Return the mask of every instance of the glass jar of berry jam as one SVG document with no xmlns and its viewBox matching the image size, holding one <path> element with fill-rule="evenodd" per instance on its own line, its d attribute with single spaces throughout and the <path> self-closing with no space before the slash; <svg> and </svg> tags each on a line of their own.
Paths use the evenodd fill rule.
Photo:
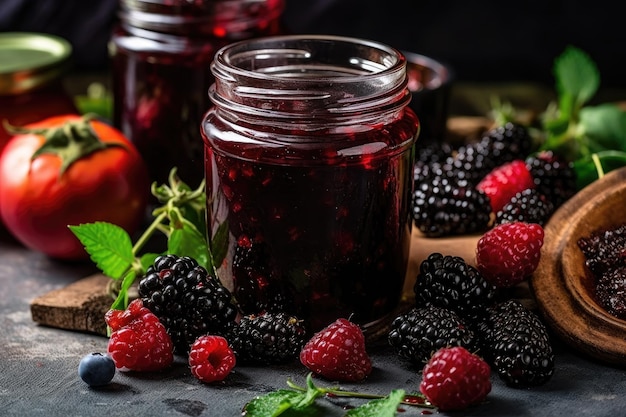
<svg viewBox="0 0 626 417">
<path fill-rule="evenodd" d="M 203 151 L 199 128 L 202 116 L 210 104 L 206 92 L 213 81 L 209 66 L 216 51 L 230 42 L 266 35 L 278 34 L 280 30 L 279 20 L 284 6 L 282 0 L 120 0 L 120 23 L 114 31 L 109 44 L 112 67 L 112 79 L 114 99 L 114 124 L 134 142 L 146 161 L 153 181 L 166 182 L 171 167 L 177 167 L 179 176 L 191 185 L 197 185 L 203 178 Z"/>
<path fill-rule="evenodd" d="M 398 306 L 406 274 L 411 230 L 410 198 L 413 181 L 414 144 L 419 133 L 419 123 L 416 115 L 407 105 L 410 101 L 403 55 L 389 46 L 365 40 L 330 36 L 292 36 L 264 38 L 232 44 L 218 52 L 211 67 L 216 81 L 208 92 L 214 106 L 209 109 L 202 124 L 206 162 L 208 233 L 210 244 L 227 246 L 226 256 L 217 269 L 220 279 L 235 295 L 244 313 L 276 309 L 296 314 L 316 331 L 340 317 L 349 317 L 368 331 L 380 327 Z M 227 234 L 228 245 L 222 245 Z"/>
<path fill-rule="evenodd" d="M 69 69 L 72 51 L 71 44 L 64 39 L 49 34 L 22 32 L 0 32 L 0 152 L 13 135 L 1 124 L 5 122 L 14 126 L 21 126 L 53 116 L 77 111 L 72 98 L 64 88 L 63 77 Z"/>
</svg>

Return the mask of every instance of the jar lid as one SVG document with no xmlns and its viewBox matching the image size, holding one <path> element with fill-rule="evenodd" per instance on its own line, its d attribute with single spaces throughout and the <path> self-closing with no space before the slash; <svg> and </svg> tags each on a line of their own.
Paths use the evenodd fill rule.
<svg viewBox="0 0 626 417">
<path fill-rule="evenodd" d="M 61 38 L 47 34 L 20 32 L 6 32 L 0 34 L 0 95 L 9 95 L 18 94 L 29 91 L 46 84 L 57 77 L 67 69 L 72 50 L 70 43 Z"/>
</svg>

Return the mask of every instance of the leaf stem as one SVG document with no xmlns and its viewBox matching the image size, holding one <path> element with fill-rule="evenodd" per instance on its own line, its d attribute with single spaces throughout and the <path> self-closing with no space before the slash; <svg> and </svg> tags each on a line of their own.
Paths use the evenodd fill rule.
<svg viewBox="0 0 626 417">
<path fill-rule="evenodd" d="M 159 214 L 142 234 L 133 246 L 132 251 L 133 249 L 133 255 L 137 256 L 138 253 L 149 240 L 153 234 L 155 230 L 159 230 L 161 224 L 163 220 L 167 217 L 167 213 L 164 211 Z"/>
</svg>

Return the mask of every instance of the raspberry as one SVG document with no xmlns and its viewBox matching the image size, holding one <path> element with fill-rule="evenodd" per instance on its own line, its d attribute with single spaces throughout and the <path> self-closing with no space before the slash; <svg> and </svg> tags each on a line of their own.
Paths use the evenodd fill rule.
<svg viewBox="0 0 626 417">
<path fill-rule="evenodd" d="M 344 318 L 340 318 L 315 334 L 306 344 L 300 352 L 300 360 L 303 365 L 313 372 L 330 380 L 354 382 L 362 380 L 370 374 L 372 368 L 371 361 L 366 351 L 364 335 L 360 327 Z"/>
<path fill-rule="evenodd" d="M 432 253 L 420 265 L 420 269 L 414 285 L 416 304 L 419 307 L 430 305 L 451 309 L 465 320 L 474 320 L 482 314 L 487 306 L 491 304 L 495 296 L 495 288 L 487 282 L 478 270 L 465 262 L 462 258 L 454 256 L 445 256 L 440 253 Z"/>
<path fill-rule="evenodd" d="M 199 336 L 191 347 L 189 352 L 188 361 L 192 374 L 201 381 L 208 383 L 224 380 L 230 373 L 236 364 L 236 358 L 226 339 L 221 336 L 211 335 Z"/>
<path fill-rule="evenodd" d="M 154 371 L 163 369 L 171 365 L 173 361 L 173 345 L 170 337 L 162 323 L 148 308 L 144 307 L 141 299 L 134 299 L 125 311 L 117 310 L 109 310 L 105 315 L 105 321 L 112 331 L 108 344 L 108 353 L 112 358 L 117 368 L 122 370 L 141 371 Z"/>
<path fill-rule="evenodd" d="M 437 237 L 451 235 L 461 235 L 486 230 L 490 222 L 491 207 L 488 197 L 482 192 L 462 181 L 457 182 L 445 178 L 437 177 L 428 182 L 418 184 L 413 194 L 413 217 L 415 226 L 425 235 L 429 237 Z"/>
<path fill-rule="evenodd" d="M 148 269 L 145 276 L 139 281 L 138 292 L 145 306 L 159 318 L 169 333 L 174 344 L 176 353 L 186 355 L 197 337 L 208 334 L 212 334 L 224 336 L 234 327 L 237 314 L 237 310 L 232 301 L 232 295 L 221 283 L 217 278 L 211 275 L 193 259 L 189 257 L 179 257 L 171 254 L 158 257 Z"/>
<path fill-rule="evenodd" d="M 434 405 L 443 411 L 452 410 L 461 410 L 471 405 L 477 404 L 483 401 L 491 390 L 490 367 L 483 359 L 462 347 L 441 348 L 436 352 L 425 366 L 422 373 L 422 380 L 420 384 L 420 392 Z"/>
<path fill-rule="evenodd" d="M 460 346 L 464 347 L 471 351 L 475 351 L 479 345 L 478 338 L 453 311 L 443 308 L 432 306 L 428 306 L 420 308 L 414 308 L 408 312 L 395 318 L 392 323 L 388 338 L 389 343 L 400 357 L 407 359 L 417 365 L 424 365 L 437 350 L 443 347 Z"/>
<path fill-rule="evenodd" d="M 272 364 L 283 363 L 296 358 L 306 342 L 307 330 L 299 319 L 282 312 L 276 313 L 266 312 L 256 315 L 248 315 L 241 318 L 239 325 L 234 328 L 232 334 L 228 338 L 240 362 L 252 364 Z"/>
<path fill-rule="evenodd" d="M 534 181 L 524 161 L 518 159 L 499 166 L 493 170 L 488 174 L 477 184 L 476 188 L 484 192 L 490 199 L 492 211 L 496 213 L 502 209 L 518 192 L 522 192 L 526 189 L 535 187 Z"/>
<path fill-rule="evenodd" d="M 96 352 L 85 356 L 81 360 L 78 367 L 78 373 L 82 380 L 90 386 L 101 386 L 109 384 L 115 375 L 116 368 L 115 363 L 111 357 L 107 355 Z"/>
<path fill-rule="evenodd" d="M 488 231 L 479 239 L 476 249 L 476 260 L 477 268 L 485 278 L 489 282 L 498 288 L 510 287 L 521 282 L 534 272 L 539 263 L 544 237 L 543 227 L 535 223 L 514 222 L 499 225 Z"/>
<path fill-rule="evenodd" d="M 486 355 L 500 378 L 508 385 L 514 387 L 528 387 L 542 385 L 550 379 L 554 372 L 554 355 L 548 331 L 539 317 L 525 307 L 517 300 L 510 300 L 489 308 L 487 322 L 480 328 L 482 338 L 486 347 Z"/>
</svg>

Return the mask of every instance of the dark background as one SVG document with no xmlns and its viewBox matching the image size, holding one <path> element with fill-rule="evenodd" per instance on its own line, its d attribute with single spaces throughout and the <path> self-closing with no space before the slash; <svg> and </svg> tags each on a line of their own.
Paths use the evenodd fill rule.
<svg viewBox="0 0 626 417">
<path fill-rule="evenodd" d="M 623 67 L 626 56 L 626 31 L 620 3 L 607 0 L 584 1 L 528 0 L 515 2 L 492 0 L 465 1 L 453 0 L 286 0 L 286 9 L 283 16 L 285 30 L 296 33 L 322 33 L 353 36 L 381 41 L 401 49 L 428 55 L 448 63 L 454 69 L 457 81 L 531 81 L 553 85 L 552 70 L 553 60 L 569 45 L 577 46 L 587 52 L 599 66 L 602 76 L 601 87 L 626 87 Z M 88 70 L 107 68 L 107 41 L 116 17 L 117 0 L 0 0 L 0 31 L 37 31 L 57 34 L 69 40 L 74 46 L 76 68 Z"/>
</svg>

